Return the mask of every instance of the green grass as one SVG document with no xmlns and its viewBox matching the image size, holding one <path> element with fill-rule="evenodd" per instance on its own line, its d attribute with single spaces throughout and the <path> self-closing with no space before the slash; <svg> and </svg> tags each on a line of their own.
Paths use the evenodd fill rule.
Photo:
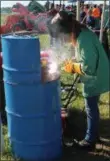
<svg viewBox="0 0 110 161">
<path fill-rule="evenodd" d="M 3 14 L 2 14 L 1 17 L 0 22 L 1 20 L 1 26 L 3 23 L 4 25 L 7 17 L 7 15 Z"/>
<path fill-rule="evenodd" d="M 66 158 L 65 160 L 66 156 L 64 157 L 63 161 L 81 161 L 85 160 L 90 161 L 108 161 L 109 155 L 108 153 L 110 146 L 108 143 L 110 140 L 110 136 L 109 129 L 110 124 L 109 120 L 110 118 L 109 114 L 110 114 L 109 108 L 110 102 L 109 103 L 110 93 L 105 93 L 107 94 L 102 95 L 99 102 L 100 116 L 101 116 L 100 121 L 100 128 L 101 136 L 104 141 L 104 146 L 102 150 L 97 152 L 98 151 L 96 151 L 91 154 L 86 154 L 86 155 L 78 153 L 74 154 L 73 157 L 70 157 L 70 153 L 69 156 L 67 151 L 66 150 L 65 155 L 67 155 L 67 160 Z M 78 111 L 78 115 L 74 116 L 72 122 L 73 120 L 74 124 L 78 125 L 78 129 L 79 127 L 80 131 L 75 131 L 79 134 L 78 135 L 82 132 L 81 131 L 84 131 L 83 126 L 83 122 L 85 119 L 85 118 L 81 116 L 85 113 L 81 111 L 84 109 L 84 101 L 82 96 L 81 93 L 73 103 L 72 102 L 71 108 Z M 12 155 L 7 132 L 7 127 L 5 126 L 3 127 L 3 131 L 5 142 L 5 149 L 3 154 L 2 155 L 1 159 L 2 161 L 9 160 L 13 161 L 15 160 Z M 46 35 L 42 35 L 41 37 L 40 35 L 41 48 L 43 49 L 48 48 L 46 47 L 50 45 L 49 44 L 48 38 Z M 71 83 L 73 79 L 73 76 L 67 75 L 69 74 L 62 73 L 61 79 L 64 83 L 65 82 Z M 78 85 L 78 90 L 80 94 L 82 90 L 81 88 L 81 85 Z M 2 25 L 5 21 L 6 15 L 5 17 L 5 14 L 2 18 Z"/>
<path fill-rule="evenodd" d="M 49 36 L 48 36 L 44 34 L 40 36 L 40 45 L 42 46 L 40 46 L 42 50 L 44 49 L 48 49 L 49 45 Z"/>
</svg>

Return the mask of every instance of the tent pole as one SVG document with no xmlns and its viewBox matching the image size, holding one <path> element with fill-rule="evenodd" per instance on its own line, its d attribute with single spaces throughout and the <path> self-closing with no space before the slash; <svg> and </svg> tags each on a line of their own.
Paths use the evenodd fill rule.
<svg viewBox="0 0 110 161">
<path fill-rule="evenodd" d="M 47 3 L 49 4 L 48 7 L 48 11 L 50 8 L 49 0 L 47 0 Z"/>
<path fill-rule="evenodd" d="M 80 21 L 80 0 L 77 0 L 77 9 L 76 20 Z"/>
<path fill-rule="evenodd" d="M 61 7 L 62 0 L 60 0 L 60 5 Z"/>
<path fill-rule="evenodd" d="M 102 43 L 103 38 L 103 34 L 104 22 L 105 10 L 106 4 L 106 0 L 104 0 L 103 7 L 103 9 L 101 17 L 101 22 L 100 35 L 99 39 Z"/>
<path fill-rule="evenodd" d="M 64 7 L 65 1 L 63 0 L 63 11 L 65 8 Z"/>
<path fill-rule="evenodd" d="M 77 21 L 80 21 L 80 0 L 77 0 L 76 5 L 77 9 L 76 18 Z M 76 78 L 76 74 L 74 74 L 74 80 Z"/>
</svg>

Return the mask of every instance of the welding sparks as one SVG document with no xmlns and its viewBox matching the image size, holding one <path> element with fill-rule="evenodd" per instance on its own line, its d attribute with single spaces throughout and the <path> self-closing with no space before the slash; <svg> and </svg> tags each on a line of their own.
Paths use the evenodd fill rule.
<svg viewBox="0 0 110 161">
<path fill-rule="evenodd" d="M 48 69 L 49 74 L 52 74 L 58 71 L 58 67 L 57 63 L 53 62 L 49 65 L 49 71 Z"/>
</svg>

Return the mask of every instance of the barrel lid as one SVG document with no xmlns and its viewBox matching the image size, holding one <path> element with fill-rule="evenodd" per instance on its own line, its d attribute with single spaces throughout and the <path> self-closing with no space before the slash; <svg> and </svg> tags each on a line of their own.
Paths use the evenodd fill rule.
<svg viewBox="0 0 110 161">
<path fill-rule="evenodd" d="M 34 31 L 27 31 L 23 30 L 25 31 L 19 31 L 6 34 L 4 34 L 0 37 L 7 39 L 39 39 L 38 34 L 37 32 L 33 30 Z"/>
<path fill-rule="evenodd" d="M 27 35 L 21 35 L 23 36 L 19 35 L 3 35 L 2 38 L 7 39 L 24 39 L 22 40 L 27 39 L 38 39 L 38 37 Z"/>
</svg>

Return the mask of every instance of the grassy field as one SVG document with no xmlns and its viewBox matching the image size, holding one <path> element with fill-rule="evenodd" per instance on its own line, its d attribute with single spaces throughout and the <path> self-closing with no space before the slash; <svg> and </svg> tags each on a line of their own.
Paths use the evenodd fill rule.
<svg viewBox="0 0 110 161">
<path fill-rule="evenodd" d="M 7 14 L 2 14 L 1 17 L 0 22 L 1 20 L 0 24 L 1 22 L 1 25 L 5 24 L 7 16 Z"/>
<path fill-rule="evenodd" d="M 62 161 L 103 161 L 109 161 L 110 153 L 110 112 L 110 103 L 109 101 L 110 95 L 109 93 L 105 93 L 107 94 L 102 95 L 99 102 L 100 116 L 100 131 L 101 139 L 103 142 L 102 146 L 97 144 L 97 146 L 96 150 L 89 153 L 79 152 L 81 151 L 76 151 L 76 149 L 68 147 L 69 148 L 64 149 L 64 153 L 62 159 Z M 72 116 L 71 121 L 73 126 L 72 126 L 74 137 L 81 138 L 84 136 L 85 128 L 85 111 L 83 111 L 84 106 L 84 102 L 83 98 L 81 94 L 81 85 L 78 85 L 78 88 L 79 94 L 76 100 L 72 102 L 71 108 L 73 112 L 72 111 Z M 15 160 L 12 155 L 8 137 L 7 128 L 6 126 L 3 126 L 3 131 L 5 142 L 5 148 L 4 152 L 1 157 L 1 160 L 3 161 L 8 160 L 10 161 Z M 61 79 L 63 82 L 67 82 L 71 83 L 73 78 L 72 76 L 68 75 L 62 74 Z M 46 42 L 46 38 L 44 34 L 41 38 L 40 36 L 41 42 L 41 47 L 44 48 L 49 45 L 47 40 Z M 2 24 L 5 22 L 5 16 L 1 16 Z"/>
</svg>

